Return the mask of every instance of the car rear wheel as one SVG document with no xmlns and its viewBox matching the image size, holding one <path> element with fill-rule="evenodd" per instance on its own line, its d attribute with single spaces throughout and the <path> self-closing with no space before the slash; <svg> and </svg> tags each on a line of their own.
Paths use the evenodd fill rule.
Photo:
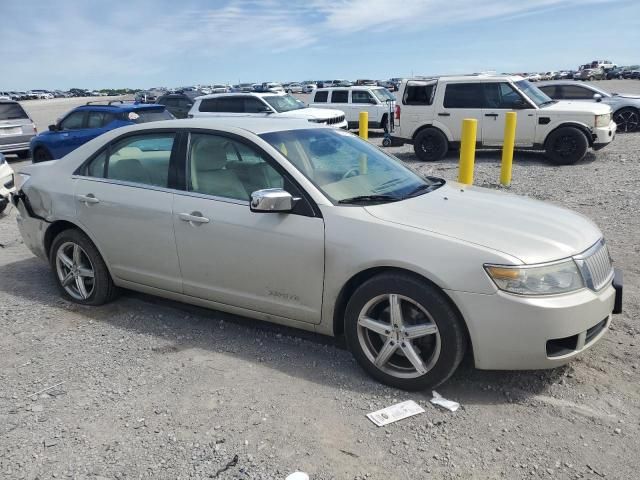
<svg viewBox="0 0 640 480">
<path fill-rule="evenodd" d="M 406 390 L 420 390 L 435 387 L 449 378 L 454 372 L 463 358 L 466 347 L 466 335 L 459 316 L 442 292 L 434 286 L 410 275 L 398 274 L 383 274 L 370 279 L 359 287 L 348 302 L 345 315 L 345 331 L 348 344 L 355 358 L 367 373 L 382 383 Z"/>
<path fill-rule="evenodd" d="M 43 162 L 45 161 L 52 160 L 53 158 L 49 151 L 42 147 L 38 147 L 34 152 L 33 157 L 33 163 Z"/>
<path fill-rule="evenodd" d="M 101 305 L 113 299 L 117 292 L 105 263 L 96 247 L 86 235 L 78 230 L 70 229 L 62 232 L 54 239 L 50 252 L 50 263 L 55 276 L 56 282 L 63 296 L 67 299 L 76 303 L 87 305 Z"/>
<path fill-rule="evenodd" d="M 640 125 L 640 112 L 633 108 L 623 108 L 614 113 L 613 119 L 617 125 L 617 132 L 631 132 L 637 130 Z"/>
<path fill-rule="evenodd" d="M 572 127 L 561 127 L 549 134 L 545 143 L 545 148 L 547 156 L 554 163 L 558 165 L 565 165 L 574 164 L 579 161 L 585 156 L 589 146 L 587 138 L 583 132 L 576 128 Z"/>
<path fill-rule="evenodd" d="M 417 134 L 414 140 L 414 150 L 418 158 L 423 161 L 435 161 L 439 160 L 445 156 L 448 150 L 448 141 L 444 134 L 435 128 L 425 128 Z"/>
</svg>

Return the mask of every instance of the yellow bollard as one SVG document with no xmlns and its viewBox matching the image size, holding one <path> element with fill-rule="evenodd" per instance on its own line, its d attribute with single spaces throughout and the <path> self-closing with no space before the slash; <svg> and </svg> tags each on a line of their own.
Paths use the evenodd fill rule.
<svg viewBox="0 0 640 480">
<path fill-rule="evenodd" d="M 366 111 L 361 111 L 359 114 L 359 137 L 365 140 L 368 140 L 368 112 Z"/>
<path fill-rule="evenodd" d="M 513 156 L 515 143 L 517 117 L 517 112 L 507 112 L 505 121 L 504 138 L 500 178 L 501 185 L 506 186 L 511 186 Z"/>
<path fill-rule="evenodd" d="M 477 128 L 477 119 L 463 119 L 462 128 L 462 133 L 460 151 L 460 160 L 458 182 L 471 185 L 473 182 L 475 155 L 475 151 Z"/>
</svg>

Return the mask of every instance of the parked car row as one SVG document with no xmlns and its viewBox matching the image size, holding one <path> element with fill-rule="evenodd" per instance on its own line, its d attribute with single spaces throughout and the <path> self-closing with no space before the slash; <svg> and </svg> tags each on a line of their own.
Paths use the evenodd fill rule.
<svg viewBox="0 0 640 480">
<path fill-rule="evenodd" d="M 37 89 L 26 91 L 0 91 L 0 99 L 20 101 L 26 100 L 45 99 L 79 97 L 118 95 L 119 93 L 115 92 L 109 93 L 101 91 L 91 91 L 73 88 L 68 91 L 55 90 L 49 91 L 50 90 Z"/>
</svg>

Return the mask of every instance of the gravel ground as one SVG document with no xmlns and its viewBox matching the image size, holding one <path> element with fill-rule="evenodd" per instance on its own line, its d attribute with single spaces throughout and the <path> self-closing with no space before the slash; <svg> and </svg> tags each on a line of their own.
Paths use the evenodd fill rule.
<svg viewBox="0 0 640 480">
<path fill-rule="evenodd" d="M 565 368 L 536 372 L 482 372 L 466 364 L 438 392 L 463 404 L 455 414 L 429 405 L 430 392 L 407 393 L 383 386 L 367 378 L 338 340 L 127 292 L 112 304 L 87 309 L 60 299 L 46 264 L 32 256 L 20 240 L 13 209 L 0 219 L 0 370 L 0 478 L 46 479 L 51 478 L 104 479 L 163 478 L 279 479 L 296 470 L 307 471 L 312 479 L 428 479 L 479 478 L 638 479 L 640 436 L 640 376 L 636 337 L 640 331 L 635 319 L 640 312 L 640 133 L 617 136 L 613 144 L 573 166 L 551 167 L 539 153 L 516 154 L 511 191 L 569 207 L 594 219 L 605 233 L 616 264 L 625 270 L 625 312 L 615 317 L 612 329 L 599 344 Z M 410 398 L 426 408 L 423 414 L 378 429 L 364 414 Z M 455 180 L 458 162 L 454 154 L 432 165 L 417 162 L 409 146 L 389 150 L 421 172 Z M 476 184 L 498 189 L 499 152 L 480 152 L 476 161 Z M 70 107 L 72 102 L 26 102 L 41 129 Z M 604 87 L 640 93 L 640 81 L 601 82 Z M 217 475 L 237 455 L 237 463 Z"/>
</svg>

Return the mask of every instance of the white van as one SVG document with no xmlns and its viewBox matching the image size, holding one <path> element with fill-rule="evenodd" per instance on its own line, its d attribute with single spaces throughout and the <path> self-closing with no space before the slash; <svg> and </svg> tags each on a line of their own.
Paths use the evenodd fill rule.
<svg viewBox="0 0 640 480">
<path fill-rule="evenodd" d="M 355 86 L 347 87 L 319 88 L 314 92 L 310 106 L 316 108 L 339 109 L 345 113 L 349 128 L 358 128 L 360 111 L 367 111 L 369 118 L 369 128 L 387 130 L 387 119 L 389 111 L 393 112 L 395 108 L 395 98 L 386 88 L 371 86 Z"/>
</svg>

